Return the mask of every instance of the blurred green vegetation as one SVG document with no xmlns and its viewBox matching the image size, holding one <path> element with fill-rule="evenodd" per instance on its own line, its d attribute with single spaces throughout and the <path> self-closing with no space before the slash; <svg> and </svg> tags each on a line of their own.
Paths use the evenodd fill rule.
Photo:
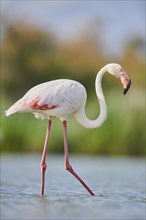
<svg viewBox="0 0 146 220">
<path fill-rule="evenodd" d="M 88 98 L 86 111 L 89 118 L 93 119 L 98 116 L 99 108 L 95 94 L 94 83 L 96 74 L 103 65 L 112 62 L 120 63 L 124 68 L 132 80 L 132 86 L 127 95 L 123 97 L 122 90 L 122 85 L 114 78 L 107 74 L 103 80 L 103 87 L 108 108 L 108 120 L 98 129 L 87 130 L 77 123 L 73 117 L 69 117 L 68 124 L 68 133 L 69 151 L 74 153 L 95 154 L 132 155 L 143 155 L 145 150 L 145 66 L 143 49 L 145 42 L 140 36 L 135 36 L 124 43 L 126 44 L 120 57 L 106 57 L 102 52 L 100 33 L 97 37 L 92 34 L 91 27 L 75 39 L 71 39 L 67 42 L 61 41 L 50 31 L 45 31 L 29 24 L 21 23 L 16 23 L 8 26 L 2 38 L 1 49 L 1 88 L 1 121 L 2 123 L 0 136 L 2 145 L 1 152 L 34 151 L 42 151 L 47 124 L 46 120 L 41 121 L 36 119 L 30 114 L 15 114 L 8 118 L 4 116 L 4 111 L 17 100 L 23 96 L 28 89 L 37 84 L 47 81 L 59 78 L 70 78 L 81 82 L 87 88 Z M 63 136 L 61 123 L 58 119 L 54 119 L 49 144 L 49 152 L 63 152 Z"/>
</svg>

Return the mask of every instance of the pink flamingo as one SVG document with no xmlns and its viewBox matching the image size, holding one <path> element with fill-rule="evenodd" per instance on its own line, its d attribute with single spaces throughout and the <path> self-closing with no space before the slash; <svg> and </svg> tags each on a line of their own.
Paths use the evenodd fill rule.
<svg viewBox="0 0 146 220">
<path fill-rule="evenodd" d="M 100 113 L 98 118 L 94 120 L 88 119 L 85 112 L 85 108 L 87 97 L 86 90 L 83 85 L 76 81 L 66 79 L 62 79 L 46 82 L 38 85 L 32 88 L 19 100 L 6 111 L 6 116 L 10 115 L 17 112 L 32 112 L 36 118 L 42 118 L 40 119 L 48 118 L 48 124 L 43 152 L 41 162 L 40 164 L 41 168 L 41 195 L 44 195 L 45 171 L 47 166 L 46 163 L 46 159 L 47 149 L 50 132 L 53 117 L 58 117 L 62 121 L 64 133 L 64 142 L 65 164 L 66 170 L 68 170 L 85 188 L 90 194 L 90 195 L 94 196 L 94 193 L 92 191 L 85 183 L 75 172 L 71 166 L 69 162 L 68 152 L 67 137 L 67 116 L 73 114 L 76 119 L 80 124 L 86 128 L 96 128 L 102 125 L 107 117 L 107 109 L 105 100 L 102 89 L 101 83 L 103 75 L 107 72 L 116 77 L 120 79 L 123 85 L 124 90 L 124 94 L 126 94 L 131 85 L 131 81 L 122 67 L 118 64 L 108 64 L 103 67 L 96 76 L 95 85 L 96 92 L 100 107 Z"/>
</svg>

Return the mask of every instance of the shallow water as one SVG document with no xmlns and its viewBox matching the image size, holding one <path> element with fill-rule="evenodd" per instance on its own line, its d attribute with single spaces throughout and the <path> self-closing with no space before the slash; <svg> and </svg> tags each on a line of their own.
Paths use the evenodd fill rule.
<svg viewBox="0 0 146 220">
<path fill-rule="evenodd" d="M 77 172 L 90 187 L 96 195 L 92 198 L 88 193 L 73 176 L 64 169 L 64 160 L 63 156 L 47 156 L 47 165 L 45 191 L 45 196 L 43 197 L 39 196 L 40 190 L 40 155 L 1 155 L 1 220 L 10 220 L 17 219 L 22 220 L 29 219 L 27 220 L 40 219 L 38 220 L 53 219 L 61 220 L 68 219 L 113 219 L 140 220 L 145 219 L 146 215 L 145 210 L 146 206 L 145 193 L 145 168 L 144 159 L 130 158 L 96 157 L 70 156 L 70 162 L 75 171 Z"/>
</svg>

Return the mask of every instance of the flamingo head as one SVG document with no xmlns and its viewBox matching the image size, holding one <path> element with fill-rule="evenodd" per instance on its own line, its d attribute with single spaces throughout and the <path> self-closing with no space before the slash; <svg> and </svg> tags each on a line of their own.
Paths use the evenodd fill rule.
<svg viewBox="0 0 146 220">
<path fill-rule="evenodd" d="M 112 63 L 114 64 L 108 64 L 107 67 L 107 72 L 108 72 L 112 75 L 120 79 L 120 80 L 122 84 L 124 89 L 123 94 L 125 95 L 128 91 L 131 85 L 131 81 L 126 73 L 122 67 L 118 64 Z"/>
</svg>

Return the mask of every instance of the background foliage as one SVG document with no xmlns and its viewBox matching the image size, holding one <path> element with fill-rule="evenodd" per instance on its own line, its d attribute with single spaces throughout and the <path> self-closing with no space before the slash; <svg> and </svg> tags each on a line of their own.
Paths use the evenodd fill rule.
<svg viewBox="0 0 146 220">
<path fill-rule="evenodd" d="M 107 74 L 103 80 L 103 86 L 108 108 L 108 119 L 100 129 L 87 130 L 80 125 L 71 117 L 69 119 L 68 128 L 69 150 L 74 153 L 95 154 L 144 155 L 145 133 L 145 78 L 144 47 L 145 41 L 139 36 L 135 36 L 125 42 L 125 46 L 120 57 L 107 57 L 102 51 L 102 30 L 95 34 L 96 25 L 86 27 L 85 31 L 74 39 L 67 42 L 59 40 L 50 30 L 46 32 L 36 26 L 21 22 L 16 22 L 8 26 L 2 38 L 1 49 L 1 116 L 2 127 L 1 128 L 1 135 L 2 151 L 41 151 L 44 139 L 47 122 L 46 120 L 42 121 L 37 120 L 30 114 L 16 114 L 8 118 L 4 117 L 4 111 L 18 99 L 22 97 L 28 89 L 37 84 L 47 81 L 60 78 L 67 78 L 79 81 L 86 87 L 88 95 L 88 99 L 86 111 L 88 116 L 92 119 L 98 116 L 99 108 L 95 95 L 94 82 L 96 74 L 103 65 L 112 62 L 120 63 L 125 69 L 127 73 L 132 79 L 132 87 L 127 95 L 123 97 L 122 90 L 122 85 L 114 78 Z M 61 122 L 55 118 L 50 139 L 49 152 L 63 152 L 63 140 Z"/>
</svg>

